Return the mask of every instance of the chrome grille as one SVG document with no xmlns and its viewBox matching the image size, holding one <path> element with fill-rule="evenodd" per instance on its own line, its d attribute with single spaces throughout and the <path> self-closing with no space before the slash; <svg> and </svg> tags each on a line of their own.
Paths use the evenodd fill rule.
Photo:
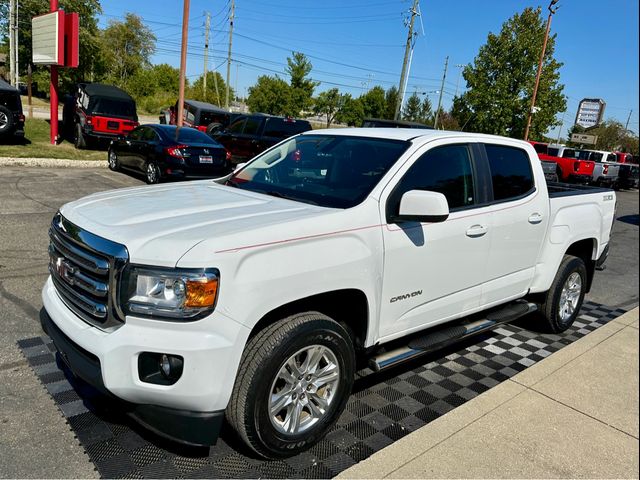
<svg viewBox="0 0 640 480">
<path fill-rule="evenodd" d="M 66 305 L 78 316 L 86 322 L 104 330 L 110 330 L 116 328 L 124 322 L 124 315 L 120 308 L 117 294 L 119 277 L 128 260 L 128 252 L 124 246 L 87 232 L 65 219 L 61 214 L 57 213 L 54 217 L 49 232 L 50 241 L 49 248 L 50 261 L 49 266 L 51 277 L 57 292 Z"/>
</svg>

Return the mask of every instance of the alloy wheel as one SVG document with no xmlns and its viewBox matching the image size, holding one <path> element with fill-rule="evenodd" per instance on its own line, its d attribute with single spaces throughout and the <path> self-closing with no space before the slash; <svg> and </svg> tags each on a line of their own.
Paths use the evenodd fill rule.
<svg viewBox="0 0 640 480">
<path fill-rule="evenodd" d="M 559 302 L 559 317 L 565 322 L 569 320 L 574 313 L 578 305 L 582 291 L 582 279 L 579 273 L 573 272 L 567 279 L 562 289 Z"/>
</svg>

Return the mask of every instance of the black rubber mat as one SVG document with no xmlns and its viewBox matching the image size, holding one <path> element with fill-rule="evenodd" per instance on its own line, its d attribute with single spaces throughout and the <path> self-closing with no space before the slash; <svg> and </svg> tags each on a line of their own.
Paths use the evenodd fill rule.
<svg viewBox="0 0 640 480">
<path fill-rule="evenodd" d="M 108 478 L 285 478 L 330 478 L 374 453 L 530 366 L 622 314 L 624 310 L 614 309 L 587 302 L 571 329 L 561 335 L 545 334 L 534 331 L 534 318 L 529 317 L 448 349 L 380 373 L 365 370 L 358 373 L 353 393 L 336 427 L 315 447 L 292 458 L 275 461 L 264 461 L 251 456 L 228 428 L 224 428 L 218 444 L 210 449 L 189 449 L 166 442 L 141 428 L 117 411 L 113 411 L 92 388 L 77 381 L 59 367 L 63 364 L 56 360 L 54 347 L 48 337 L 38 337 L 21 340 L 18 344 L 33 370 L 54 400 L 73 431 L 102 476 Z"/>
</svg>

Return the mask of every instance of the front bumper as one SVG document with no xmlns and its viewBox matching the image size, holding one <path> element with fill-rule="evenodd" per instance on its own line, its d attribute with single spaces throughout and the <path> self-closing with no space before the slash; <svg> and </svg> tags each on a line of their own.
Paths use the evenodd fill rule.
<svg viewBox="0 0 640 480">
<path fill-rule="evenodd" d="M 199 321 L 182 323 L 127 317 L 127 322 L 114 331 L 104 332 L 84 322 L 69 310 L 58 295 L 49 278 L 42 291 L 43 304 L 47 313 L 45 328 L 73 373 L 103 393 L 122 401 L 123 410 L 143 425 L 161 435 L 190 445 L 209 445 L 215 442 L 233 386 L 240 358 L 249 333 L 247 329 L 231 319 L 217 312 Z M 143 382 L 138 372 L 138 356 L 143 352 L 167 353 L 182 356 L 184 360 L 183 375 L 172 385 L 161 385 Z"/>
</svg>

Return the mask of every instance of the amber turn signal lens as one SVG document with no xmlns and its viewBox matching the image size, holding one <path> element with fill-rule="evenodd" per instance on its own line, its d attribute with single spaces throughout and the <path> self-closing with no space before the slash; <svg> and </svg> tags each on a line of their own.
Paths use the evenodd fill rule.
<svg viewBox="0 0 640 480">
<path fill-rule="evenodd" d="M 213 307 L 216 299 L 218 287 L 218 281 L 217 277 L 212 279 L 190 280 L 186 280 L 186 293 L 184 307 L 191 308 Z"/>
</svg>

